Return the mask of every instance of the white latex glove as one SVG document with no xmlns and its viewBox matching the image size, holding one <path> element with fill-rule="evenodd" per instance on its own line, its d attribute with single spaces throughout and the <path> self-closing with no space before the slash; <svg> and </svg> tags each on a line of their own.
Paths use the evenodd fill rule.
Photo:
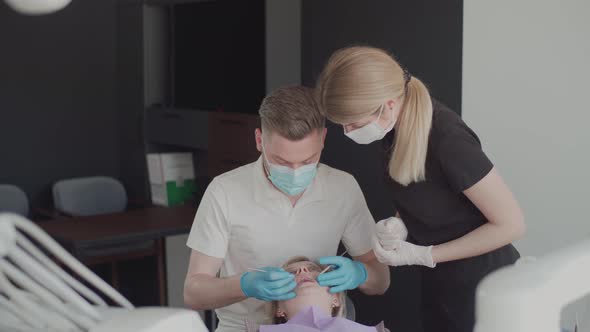
<svg viewBox="0 0 590 332">
<path fill-rule="evenodd" d="M 394 217 L 393 217 L 379 221 L 376 225 L 376 234 L 379 241 L 381 245 L 385 250 L 389 250 L 396 249 L 395 245 L 398 245 L 400 241 L 406 240 L 408 233 L 407 229 L 405 225 L 401 219 Z"/>
<path fill-rule="evenodd" d="M 432 249 L 432 246 L 420 246 L 404 241 L 400 240 L 392 245 L 396 249 L 386 250 L 379 241 L 375 240 L 373 244 L 373 250 L 379 262 L 392 266 L 417 265 L 421 265 L 433 268 L 436 266 L 431 253 Z"/>
</svg>

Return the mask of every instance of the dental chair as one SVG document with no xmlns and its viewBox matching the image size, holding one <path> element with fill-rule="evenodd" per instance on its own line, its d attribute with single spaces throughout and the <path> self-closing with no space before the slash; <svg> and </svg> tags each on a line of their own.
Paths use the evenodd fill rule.
<svg viewBox="0 0 590 332">
<path fill-rule="evenodd" d="M 102 332 L 134 331 L 141 332 L 203 332 L 208 331 L 196 312 L 189 310 L 156 307 L 136 308 L 124 297 L 73 257 L 37 226 L 23 217 L 12 213 L 0 213 L 0 331 L 79 331 Z M 91 287 L 102 293 L 114 306 L 108 305 Z M 76 274 L 71 276 L 63 267 Z M 45 256 L 44 252 L 49 253 L 52 257 Z"/>
<path fill-rule="evenodd" d="M 575 245 L 554 252 L 544 257 L 527 261 L 503 268 L 487 276 L 478 287 L 476 295 L 476 323 L 474 332 L 560 332 L 560 322 L 563 310 L 566 306 L 590 294 L 590 238 Z M 589 312 L 581 312 L 582 315 L 589 315 Z M 573 331 L 579 331 L 577 324 Z"/>
<path fill-rule="evenodd" d="M 356 317 L 356 312 L 354 304 L 350 297 L 346 296 L 345 298 L 346 306 L 346 318 L 350 320 L 355 321 Z"/>
</svg>

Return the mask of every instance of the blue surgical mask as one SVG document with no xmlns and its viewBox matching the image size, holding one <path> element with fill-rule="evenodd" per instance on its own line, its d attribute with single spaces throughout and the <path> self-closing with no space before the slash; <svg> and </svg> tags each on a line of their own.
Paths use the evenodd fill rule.
<svg viewBox="0 0 590 332">
<path fill-rule="evenodd" d="M 314 179 L 317 172 L 317 168 L 318 162 L 313 163 L 302 166 L 296 169 L 293 169 L 289 167 L 270 163 L 266 157 L 263 146 L 263 155 L 268 166 L 268 177 L 274 186 L 289 196 L 294 196 L 300 194 L 310 186 Z"/>
</svg>

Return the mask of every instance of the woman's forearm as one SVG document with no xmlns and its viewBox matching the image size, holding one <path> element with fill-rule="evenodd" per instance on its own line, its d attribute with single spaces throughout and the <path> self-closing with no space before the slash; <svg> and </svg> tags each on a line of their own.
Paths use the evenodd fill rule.
<svg viewBox="0 0 590 332">
<path fill-rule="evenodd" d="M 432 252 L 432 256 L 435 263 L 440 263 L 472 257 L 484 254 L 509 244 L 523 236 L 525 231 L 524 222 L 518 222 L 507 224 L 494 224 L 489 222 L 459 238 L 433 247 Z"/>
<path fill-rule="evenodd" d="M 432 257 L 435 263 L 439 263 L 477 256 L 494 250 L 509 244 L 523 236 L 526 228 L 523 213 L 518 203 L 510 190 L 494 167 L 484 178 L 463 193 L 481 212 L 488 222 L 469 233 L 457 239 L 432 247 Z"/>
</svg>

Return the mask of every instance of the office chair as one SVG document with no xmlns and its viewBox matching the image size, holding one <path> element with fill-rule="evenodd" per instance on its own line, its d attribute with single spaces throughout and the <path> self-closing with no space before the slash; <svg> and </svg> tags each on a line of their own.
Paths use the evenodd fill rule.
<svg viewBox="0 0 590 332">
<path fill-rule="evenodd" d="M 29 215 L 29 201 L 25 192 L 18 187 L 13 185 L 5 184 L 0 184 L 0 212 L 12 212 L 20 215 L 26 217 Z"/>
<path fill-rule="evenodd" d="M 109 177 L 98 176 L 94 177 L 75 178 L 62 180 L 55 183 L 52 189 L 55 208 L 59 214 L 71 217 L 77 217 L 103 215 L 122 212 L 126 210 L 129 201 L 124 186 L 116 179 Z M 112 245 L 89 248 L 80 253 L 78 259 L 89 265 L 95 265 L 110 262 L 111 270 L 111 283 L 118 290 L 119 282 L 117 262 L 146 257 L 155 257 L 157 261 L 157 273 L 159 289 L 160 305 L 166 304 L 165 284 L 164 247 L 163 240 L 152 240 L 148 241 L 140 241 L 128 242 Z"/>
</svg>

